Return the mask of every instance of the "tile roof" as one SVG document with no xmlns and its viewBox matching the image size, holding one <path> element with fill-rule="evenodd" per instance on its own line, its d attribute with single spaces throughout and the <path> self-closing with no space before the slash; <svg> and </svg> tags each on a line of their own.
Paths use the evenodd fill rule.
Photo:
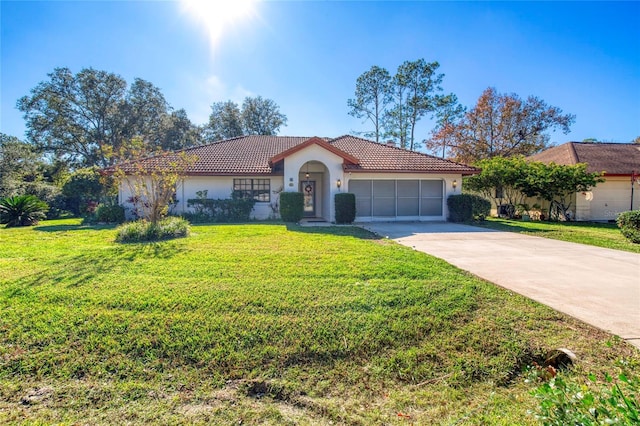
<svg viewBox="0 0 640 426">
<path fill-rule="evenodd" d="M 359 164 L 345 164 L 345 171 L 364 172 L 374 171 L 379 172 L 415 172 L 438 173 L 446 172 L 461 173 L 465 175 L 477 173 L 478 169 L 465 165 L 433 156 L 382 144 L 353 136 L 346 135 L 332 140 L 330 144 L 359 159 Z"/>
<path fill-rule="evenodd" d="M 568 143 L 553 147 L 534 155 L 528 157 L 530 160 L 551 163 L 570 165 L 580 163 L 587 163 L 587 170 L 590 172 L 605 172 L 606 175 L 631 175 L 633 171 L 640 172 L 640 145 L 629 143 L 604 143 L 582 142 L 566 142 Z"/>
<path fill-rule="evenodd" d="M 320 142 L 319 145 L 329 144 L 345 160 L 344 165 L 345 171 L 362 172 L 381 172 L 460 173 L 465 175 L 477 173 L 479 170 L 472 167 L 420 153 L 406 150 L 347 135 L 335 139 L 279 136 L 245 136 L 224 140 L 201 146 L 186 149 L 164 156 L 151 157 L 138 163 L 144 167 L 152 169 L 158 167 L 175 157 L 181 152 L 196 156 L 198 160 L 187 170 L 187 175 L 266 175 L 277 174 L 277 160 L 282 159 L 282 153 L 295 152 L 295 148 L 309 142 L 310 138 Z M 134 170 L 134 166 L 130 163 L 119 166 L 126 172 Z M 358 160 L 356 165 L 350 160 Z"/>
</svg>

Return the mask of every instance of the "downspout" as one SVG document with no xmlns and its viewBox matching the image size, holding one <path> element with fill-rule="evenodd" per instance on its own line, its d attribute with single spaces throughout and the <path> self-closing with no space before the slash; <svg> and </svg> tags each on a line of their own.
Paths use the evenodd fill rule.
<svg viewBox="0 0 640 426">
<path fill-rule="evenodd" d="M 636 178 L 636 174 L 634 169 L 631 174 L 631 200 L 630 211 L 634 210 L 633 209 L 634 193 L 634 185 Z"/>
</svg>

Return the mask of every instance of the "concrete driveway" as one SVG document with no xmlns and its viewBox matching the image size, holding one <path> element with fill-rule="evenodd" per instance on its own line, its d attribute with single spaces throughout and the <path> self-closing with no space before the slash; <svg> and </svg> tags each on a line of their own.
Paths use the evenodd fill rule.
<svg viewBox="0 0 640 426">
<path fill-rule="evenodd" d="M 506 232 L 497 231 L 465 225 L 438 222 L 440 223 L 377 223 L 359 224 L 364 228 L 402 244 L 445 260 L 458 267 L 503 287 L 514 291 L 618 336 L 640 348 L 640 255 L 626 252 Z"/>
</svg>

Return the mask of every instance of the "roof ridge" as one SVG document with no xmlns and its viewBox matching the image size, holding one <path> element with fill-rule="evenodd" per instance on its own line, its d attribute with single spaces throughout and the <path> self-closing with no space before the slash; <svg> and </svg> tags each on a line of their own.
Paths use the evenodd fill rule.
<svg viewBox="0 0 640 426">
<path fill-rule="evenodd" d="M 575 164 L 576 163 L 580 163 L 579 157 L 574 145 L 576 143 L 574 142 L 569 142 L 570 148 L 570 154 Z"/>
</svg>

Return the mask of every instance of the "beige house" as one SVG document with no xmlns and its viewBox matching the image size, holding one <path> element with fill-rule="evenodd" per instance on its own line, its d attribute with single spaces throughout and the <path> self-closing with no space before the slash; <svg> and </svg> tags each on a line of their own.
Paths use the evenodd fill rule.
<svg viewBox="0 0 640 426">
<path fill-rule="evenodd" d="M 299 191 L 305 195 L 305 217 L 314 220 L 334 222 L 335 218 L 334 195 L 340 192 L 350 192 L 356 195 L 356 221 L 446 221 L 448 214 L 446 200 L 449 195 L 461 193 L 462 177 L 480 171 L 472 167 L 420 153 L 406 150 L 352 136 L 344 136 L 336 138 L 269 136 L 244 136 L 183 150 L 187 154 L 198 159 L 190 166 L 183 181 L 176 190 L 177 204 L 173 211 L 178 213 L 189 211 L 188 200 L 196 198 L 196 192 L 207 190 L 207 198 L 228 199 L 234 191 L 240 191 L 244 197 L 251 197 L 257 201 L 251 216 L 259 220 L 277 216 L 280 193 L 284 191 Z M 119 202 L 126 207 L 131 207 L 127 202 L 131 195 L 126 184 L 122 184 L 119 190 Z M 166 157 L 158 157 L 145 160 L 150 166 L 161 167 Z"/>
<path fill-rule="evenodd" d="M 579 221 L 614 221 L 619 213 L 640 208 L 640 180 L 637 176 L 640 172 L 640 145 L 628 143 L 605 143 L 570 142 L 550 148 L 527 158 L 530 160 L 563 165 L 572 165 L 580 163 L 587 163 L 587 172 L 604 172 L 605 182 L 599 184 L 588 193 L 577 193 L 572 201 L 573 208 L 572 213 L 575 219 Z M 537 202 L 541 204 L 539 200 L 528 200 L 527 203 L 531 205 Z"/>
</svg>

